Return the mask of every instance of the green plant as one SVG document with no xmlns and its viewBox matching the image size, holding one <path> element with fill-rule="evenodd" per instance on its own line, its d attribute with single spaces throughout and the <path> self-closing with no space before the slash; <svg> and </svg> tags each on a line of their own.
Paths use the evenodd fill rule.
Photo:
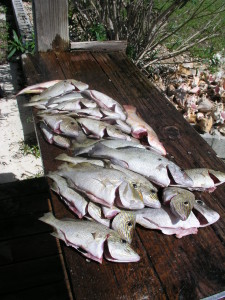
<svg viewBox="0 0 225 300">
<path fill-rule="evenodd" d="M 29 154 L 33 155 L 37 158 L 41 157 L 40 156 L 40 152 L 39 148 L 37 144 L 33 144 L 32 140 L 28 140 L 27 142 L 23 141 L 20 142 L 20 150 L 23 154 L 24 155 L 29 155 Z"/>
<path fill-rule="evenodd" d="M 103 24 L 93 24 L 93 25 L 89 30 L 91 36 L 98 41 L 105 41 L 106 39 L 106 30 Z"/>
<path fill-rule="evenodd" d="M 32 36 L 32 41 L 28 41 L 24 43 L 23 42 L 21 37 L 18 37 L 17 33 L 13 30 L 13 39 L 8 42 L 9 45 L 8 50 L 9 50 L 8 59 L 12 57 L 16 52 L 24 53 L 26 52 L 31 53 L 33 54 L 35 49 L 34 34 Z"/>
</svg>

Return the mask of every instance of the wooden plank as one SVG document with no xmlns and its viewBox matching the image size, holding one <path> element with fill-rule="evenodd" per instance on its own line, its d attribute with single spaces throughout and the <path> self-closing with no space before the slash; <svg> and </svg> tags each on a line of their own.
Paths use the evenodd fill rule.
<svg viewBox="0 0 225 300">
<path fill-rule="evenodd" d="M 58 254 L 59 252 L 56 239 L 52 237 L 49 233 L 41 233 L 30 236 L 26 236 L 14 239 L 12 239 L 0 242 L 0 266 L 10 264 L 17 263 L 22 261 L 35 259 L 39 258 Z"/>
<path fill-rule="evenodd" d="M 33 10 L 34 26 L 36 46 L 36 51 L 40 51 L 56 50 L 61 51 L 69 49 L 69 35 L 68 12 L 68 0 L 33 0 L 32 3 Z"/>
<path fill-rule="evenodd" d="M 88 42 L 71 42 L 70 45 L 70 49 L 73 50 L 93 51 L 108 52 L 120 51 L 125 52 L 127 47 L 127 41 L 90 41 Z"/>
<path fill-rule="evenodd" d="M 48 225 L 38 220 L 43 214 L 43 212 L 37 212 L 39 213 L 34 213 L 29 215 L 17 217 L 7 218 L 9 219 L 4 219 L 0 221 L 0 241 L 2 241 L 25 236 L 30 235 L 41 233 L 50 232 L 51 230 Z"/>
<path fill-rule="evenodd" d="M 19 197 L 14 197 L 2 200 L 0 200 L 0 220 L 6 219 L 19 216 L 24 216 L 32 214 L 38 212 L 45 212 L 49 210 L 48 200 L 49 196 L 49 194 L 44 193 L 46 194 L 36 194 L 29 196 L 25 197 L 17 196 Z"/>
<path fill-rule="evenodd" d="M 9 183 L 0 184 L 0 201 L 5 199 L 18 197 L 18 195 L 23 195 L 23 197 L 30 196 L 37 193 L 45 193 L 49 190 L 47 182 L 45 178 L 41 177 L 42 178 L 36 178 L 27 180 L 11 182 Z"/>
<path fill-rule="evenodd" d="M 40 300 L 38 299 L 47 300 L 67 300 L 71 299 L 68 294 L 64 279 L 56 282 L 41 286 L 37 286 L 33 288 L 28 289 L 26 288 L 25 290 L 13 293 L 6 294 L 1 296 L 1 300 Z"/>
<path fill-rule="evenodd" d="M 56 282 L 56 281 L 63 280 L 64 276 L 60 259 L 60 255 L 56 255 L 48 257 L 19 263 L 11 265 L 5 266 L 0 267 L 0 296 L 8 293 L 12 293 L 26 289 L 32 288 L 34 287 Z"/>
<path fill-rule="evenodd" d="M 67 269 L 72 285 L 72 289 L 76 299 L 107 299 L 110 295 L 112 299 L 140 299 L 144 298 L 169 299 L 180 298 L 184 299 L 200 298 L 220 292 L 224 289 L 224 234 L 224 201 L 225 193 L 224 186 L 220 186 L 214 193 L 195 193 L 221 214 L 221 219 L 212 226 L 200 229 L 198 235 L 185 237 L 179 240 L 174 237 L 164 235 L 158 232 L 138 228 L 134 241 L 134 247 L 141 256 L 141 262 L 133 264 L 115 264 L 104 261 L 103 265 L 87 261 L 79 254 L 63 244 L 62 249 L 65 256 Z M 123 54 L 78 52 L 80 53 L 56 53 L 58 64 L 66 78 L 74 78 L 88 83 L 92 89 L 96 89 L 116 99 L 122 104 L 129 103 L 137 106 L 141 115 L 155 130 L 166 147 L 169 156 L 183 168 L 208 167 L 224 171 L 224 165 L 221 160 L 217 158 L 211 149 L 174 108 L 147 80 Z M 42 152 L 42 157 L 46 171 L 55 170 L 60 163 L 54 161 L 54 157 L 63 152 L 69 152 L 47 144 L 37 129 L 38 137 Z M 42 80 L 58 79 L 55 73 L 46 75 L 40 66 L 38 72 L 25 64 L 24 69 L 26 75 L 29 79 L 29 84 L 34 84 L 40 73 Z M 57 217 L 73 216 L 52 192 L 53 208 Z M 50 63 L 46 55 L 41 55 L 45 69 L 50 69 Z M 36 71 L 33 75 L 31 69 Z"/>
</svg>

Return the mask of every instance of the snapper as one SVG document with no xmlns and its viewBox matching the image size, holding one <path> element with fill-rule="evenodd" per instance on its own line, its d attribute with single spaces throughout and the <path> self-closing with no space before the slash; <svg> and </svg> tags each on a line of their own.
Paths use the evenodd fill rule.
<svg viewBox="0 0 225 300">
<path fill-rule="evenodd" d="M 67 246 L 70 246 L 74 248 L 87 258 L 94 260 L 102 264 L 103 256 L 103 252 L 105 258 L 110 261 L 115 262 L 136 262 L 140 260 L 140 256 L 132 249 L 129 243 L 122 239 L 117 232 L 103 225 L 93 221 L 87 221 L 68 219 L 60 219 L 55 218 L 53 214 L 50 212 L 43 215 L 39 220 L 52 226 L 55 228 L 56 232 L 51 234 L 65 242 Z"/>
</svg>

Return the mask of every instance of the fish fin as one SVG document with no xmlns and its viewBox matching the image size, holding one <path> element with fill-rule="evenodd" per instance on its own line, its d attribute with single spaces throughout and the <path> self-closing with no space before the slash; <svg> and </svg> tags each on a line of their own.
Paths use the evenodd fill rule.
<svg viewBox="0 0 225 300">
<path fill-rule="evenodd" d="M 95 240 L 100 239 L 104 238 L 103 237 L 101 233 L 97 232 L 92 232 L 94 233 L 91 233 L 93 237 Z"/>
<path fill-rule="evenodd" d="M 54 225 L 56 219 L 53 214 L 52 212 L 47 212 L 49 213 L 46 213 L 41 217 L 38 219 L 41 221 L 48 224 L 53 225 Z"/>
<path fill-rule="evenodd" d="M 54 158 L 57 160 L 66 161 L 67 161 L 68 156 L 69 157 L 66 153 L 63 153 Z"/>
<path fill-rule="evenodd" d="M 58 230 L 55 231 L 51 233 L 50 234 L 56 238 L 60 239 L 64 241 L 65 239 L 65 238 L 62 232 Z"/>
<path fill-rule="evenodd" d="M 118 165 L 124 168 L 128 168 L 129 166 L 125 161 L 119 160 L 114 158 L 110 160 L 112 161 L 111 162 L 116 165 Z"/>
</svg>

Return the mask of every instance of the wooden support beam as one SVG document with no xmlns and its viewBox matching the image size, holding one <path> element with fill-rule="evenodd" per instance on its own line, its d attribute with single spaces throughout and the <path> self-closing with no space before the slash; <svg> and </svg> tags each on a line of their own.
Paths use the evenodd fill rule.
<svg viewBox="0 0 225 300">
<path fill-rule="evenodd" d="M 49 50 L 66 51 L 69 47 L 69 36 L 68 13 L 68 0 L 33 0 L 33 6 L 34 26 L 36 45 L 36 51 L 41 52 L 45 52 Z"/>
<path fill-rule="evenodd" d="M 70 50 L 75 50 L 92 51 L 111 52 L 115 51 L 119 51 L 126 52 L 127 42 L 126 40 L 121 40 L 123 41 L 97 41 L 79 42 L 71 42 L 70 48 L 72 49 Z"/>
</svg>

